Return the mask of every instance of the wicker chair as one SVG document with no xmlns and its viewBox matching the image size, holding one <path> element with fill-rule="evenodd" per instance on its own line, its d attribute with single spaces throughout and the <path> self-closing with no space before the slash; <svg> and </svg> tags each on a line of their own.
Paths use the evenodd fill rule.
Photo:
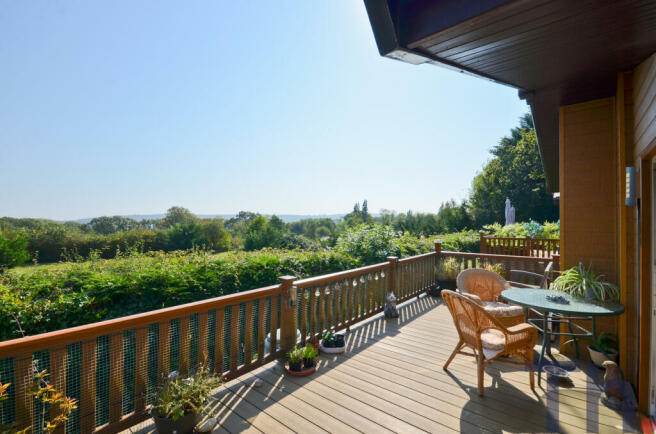
<svg viewBox="0 0 656 434">
<path fill-rule="evenodd" d="M 533 349 L 537 340 L 537 330 L 528 323 L 524 323 L 509 327 L 503 325 L 492 316 L 482 307 L 463 295 L 449 290 L 442 290 L 442 296 L 451 314 L 459 336 L 459 342 L 442 369 L 446 370 L 456 354 L 461 354 L 475 357 L 477 361 L 478 381 L 478 394 L 482 396 L 484 392 L 484 364 L 503 356 L 512 356 L 518 358 L 527 366 L 529 373 L 529 382 L 531 389 L 534 389 L 533 360 Z M 462 351 L 466 347 L 473 349 L 473 353 Z M 506 359 L 501 360 L 510 363 L 522 363 Z"/>
<path fill-rule="evenodd" d="M 466 269 L 459 273 L 456 280 L 458 290 L 478 304 L 482 306 L 506 327 L 510 327 L 524 322 L 525 315 L 523 307 L 507 304 L 500 301 L 500 295 L 502 291 L 511 287 L 504 278 L 493 272 L 483 269 L 474 269 Z"/>
<path fill-rule="evenodd" d="M 534 273 L 522 270 L 510 270 L 510 279 L 509 284 L 514 287 L 518 287 L 540 289 L 548 289 L 549 285 L 553 279 L 554 270 L 553 272 L 554 265 L 553 260 L 546 265 L 543 274 Z"/>
</svg>

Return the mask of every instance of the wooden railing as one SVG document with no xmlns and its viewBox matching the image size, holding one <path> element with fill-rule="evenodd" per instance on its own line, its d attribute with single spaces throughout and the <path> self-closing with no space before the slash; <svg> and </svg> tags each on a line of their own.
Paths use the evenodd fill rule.
<svg viewBox="0 0 656 434">
<path fill-rule="evenodd" d="M 545 258 L 550 258 L 555 254 L 559 253 L 560 239 L 535 238 L 529 237 L 516 238 L 510 237 L 500 237 L 485 235 L 480 231 L 480 252 L 486 254 L 522 256 L 531 256 Z"/>
<path fill-rule="evenodd" d="M 299 280 L 284 275 L 276 285 L 207 300 L 0 343 L 0 383 L 11 383 L 8 399 L 0 403 L 0 424 L 16 423 L 18 428 L 38 424 L 43 410 L 30 394 L 36 371 L 47 370 L 51 384 L 60 392 L 78 401 L 78 407 L 69 418 L 64 431 L 74 433 L 117 432 L 149 417 L 147 411 L 154 401 L 158 385 L 174 370 L 183 375 L 193 372 L 203 364 L 226 379 L 234 378 L 281 356 L 297 342 L 304 342 L 328 330 L 337 331 L 350 328 L 354 324 L 381 312 L 384 308 L 388 292 L 394 292 L 400 302 L 418 296 L 436 284 L 436 267 L 441 259 L 454 258 L 462 269 L 503 263 L 505 273 L 517 269 L 541 273 L 550 259 L 537 257 L 467 253 L 442 251 L 438 240 L 434 252 L 403 259 L 389 257 L 386 262 L 351 270 Z M 57 410 L 54 406 L 48 410 L 53 418 Z"/>
<path fill-rule="evenodd" d="M 0 343 L 0 382 L 10 382 L 9 399 L 0 404 L 0 424 L 16 423 L 19 428 L 39 423 L 42 411 L 30 394 L 35 370 L 48 370 L 50 382 L 57 390 L 78 401 L 78 407 L 67 421 L 66 432 L 119 431 L 148 417 L 146 410 L 153 402 L 158 384 L 173 371 L 179 371 L 182 375 L 192 372 L 202 364 L 226 378 L 234 378 L 281 355 L 275 341 L 281 307 L 284 316 L 284 290 L 291 288 L 291 279 L 283 279 L 282 284 L 183 305 Z M 270 331 L 272 343 L 265 353 L 265 338 Z M 57 409 L 52 405 L 51 417 L 56 416 Z"/>
<path fill-rule="evenodd" d="M 427 291 L 435 282 L 436 251 L 425 254 L 399 260 L 395 257 L 389 257 L 387 262 L 328 275 L 300 280 L 294 283 L 296 289 L 297 305 L 297 325 L 301 335 L 301 342 L 305 342 L 309 339 L 318 337 L 326 330 L 339 331 L 382 311 L 386 303 L 387 293 L 394 292 L 399 301 L 404 301 Z"/>
<path fill-rule="evenodd" d="M 18 429 L 39 423 L 43 410 L 30 394 L 36 371 L 48 370 L 50 382 L 58 391 L 78 401 L 78 407 L 70 416 L 64 431 L 74 433 L 117 432 L 149 417 L 147 411 L 154 401 L 158 385 L 174 370 L 182 375 L 193 372 L 203 364 L 226 379 L 237 377 L 282 355 L 297 342 L 297 329 L 301 332 L 301 342 L 326 330 L 340 330 L 382 311 L 388 291 L 394 291 L 401 301 L 417 296 L 434 284 L 437 251 L 401 260 L 391 256 L 386 263 L 296 281 L 292 276 L 281 277 L 278 285 L 111 320 L 8 341 L 0 342 L 0 383 L 11 383 L 8 400 L 0 402 L 0 424 L 15 423 Z M 57 415 L 53 405 L 49 410 L 51 418 Z"/>
<path fill-rule="evenodd" d="M 506 279 L 510 279 L 510 272 L 513 270 L 519 270 L 532 272 L 538 274 L 543 274 L 549 262 L 554 262 L 553 270 L 558 270 L 559 255 L 555 254 L 552 258 L 547 258 L 527 256 L 486 254 L 458 252 L 445 251 L 441 251 L 439 258 L 442 260 L 449 258 L 454 258 L 457 264 L 456 269 L 463 270 L 471 268 L 485 268 L 496 265 L 501 265 L 503 269 L 494 271 L 498 271 Z"/>
</svg>

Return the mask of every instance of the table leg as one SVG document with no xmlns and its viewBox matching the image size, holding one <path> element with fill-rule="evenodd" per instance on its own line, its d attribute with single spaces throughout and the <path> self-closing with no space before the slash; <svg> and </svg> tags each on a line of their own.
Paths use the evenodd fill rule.
<svg viewBox="0 0 656 434">
<path fill-rule="evenodd" d="M 572 336 L 573 343 L 575 351 L 575 359 L 580 360 L 579 353 L 578 345 L 577 341 L 576 336 Z M 573 335 L 573 329 L 571 323 L 570 315 L 567 316 L 567 321 L 569 333 Z M 593 321 L 593 331 L 594 329 L 594 319 Z"/>
<path fill-rule="evenodd" d="M 543 339 L 541 351 L 538 361 L 537 368 L 538 366 L 538 387 L 541 383 L 542 364 L 545 352 L 546 347 L 549 340 L 549 332 L 547 328 L 547 313 L 545 312 L 543 319 Z"/>
</svg>

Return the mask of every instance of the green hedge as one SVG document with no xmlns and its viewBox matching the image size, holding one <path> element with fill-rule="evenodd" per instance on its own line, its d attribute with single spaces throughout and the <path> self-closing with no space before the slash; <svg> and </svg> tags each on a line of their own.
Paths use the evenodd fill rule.
<svg viewBox="0 0 656 434">
<path fill-rule="evenodd" d="M 35 334 L 132 314 L 228 294 L 240 291 L 276 284 L 280 275 L 304 277 L 329 273 L 357 267 L 360 263 L 356 259 L 340 253 L 327 251 L 313 252 L 266 250 L 249 253 L 227 253 L 215 255 L 202 251 L 136 254 L 111 260 L 97 259 L 84 262 L 71 262 L 13 269 L 0 276 L 0 341 L 20 336 L 12 315 L 18 318 L 27 334 Z"/>
</svg>

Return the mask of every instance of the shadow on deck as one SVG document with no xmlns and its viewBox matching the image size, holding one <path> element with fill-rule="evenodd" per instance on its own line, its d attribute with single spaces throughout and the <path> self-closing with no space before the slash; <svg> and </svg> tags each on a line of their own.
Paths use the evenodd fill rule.
<svg viewBox="0 0 656 434">
<path fill-rule="evenodd" d="M 635 431 L 635 413 L 624 419 L 619 414 L 600 404 L 602 371 L 594 367 L 581 364 L 581 368 L 571 373 L 571 382 L 564 387 L 545 381 L 533 391 L 529 389 L 527 374 L 522 368 L 501 363 L 494 363 L 486 367 L 484 398 L 478 396 L 476 386 L 476 365 L 470 357 L 456 357 L 447 372 L 441 368 L 458 341 L 449 312 L 440 299 L 423 297 L 402 305 L 399 320 L 386 320 L 379 316 L 359 325 L 347 334 L 347 354 L 335 356 L 321 356 L 317 373 L 309 377 L 300 378 L 287 376 L 280 362 L 273 362 L 228 383 L 213 397 L 208 407 L 208 414 L 220 421 L 214 432 L 377 432 L 529 432 L 610 432 Z M 147 422 L 130 430 L 142 433 L 153 431 L 152 423 Z"/>
</svg>

